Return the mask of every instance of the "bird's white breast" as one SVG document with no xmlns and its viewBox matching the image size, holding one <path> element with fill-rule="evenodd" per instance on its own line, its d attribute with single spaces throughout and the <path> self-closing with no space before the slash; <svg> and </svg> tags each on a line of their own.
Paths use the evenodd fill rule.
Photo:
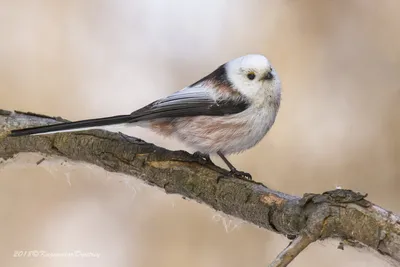
<svg viewBox="0 0 400 267">
<path fill-rule="evenodd" d="M 191 146 L 204 153 L 211 154 L 220 151 L 225 154 L 230 154 L 239 153 L 252 147 L 258 143 L 263 138 L 274 123 L 279 105 L 273 104 L 268 104 L 260 106 L 254 105 L 242 112 L 237 114 L 224 116 L 201 116 L 176 119 L 174 123 L 175 132 L 174 136 Z"/>
</svg>

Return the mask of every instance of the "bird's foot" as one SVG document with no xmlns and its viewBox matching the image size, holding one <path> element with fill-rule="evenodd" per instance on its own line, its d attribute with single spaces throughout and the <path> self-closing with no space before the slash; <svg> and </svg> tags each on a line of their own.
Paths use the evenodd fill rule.
<svg viewBox="0 0 400 267">
<path fill-rule="evenodd" d="M 252 180 L 252 177 L 250 173 L 245 172 L 236 170 L 237 169 L 230 169 L 232 170 L 228 172 L 228 175 L 219 176 L 217 179 L 217 181 L 218 183 L 220 179 L 227 178 L 227 179 L 232 178 L 236 178 L 244 180 Z"/>
<path fill-rule="evenodd" d="M 198 162 L 201 164 L 206 164 L 208 163 L 214 165 L 214 164 L 211 159 L 209 155 L 201 152 L 199 151 L 197 151 L 193 153 L 193 156 L 197 158 Z"/>
<path fill-rule="evenodd" d="M 251 174 L 246 172 L 240 171 L 236 170 L 238 169 L 233 168 L 229 173 L 231 176 L 242 179 L 248 180 L 252 180 L 252 178 Z"/>
</svg>

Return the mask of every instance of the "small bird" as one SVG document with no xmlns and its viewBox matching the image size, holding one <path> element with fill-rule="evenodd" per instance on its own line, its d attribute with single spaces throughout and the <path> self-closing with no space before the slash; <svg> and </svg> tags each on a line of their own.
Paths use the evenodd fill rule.
<svg viewBox="0 0 400 267">
<path fill-rule="evenodd" d="M 197 150 L 196 155 L 207 161 L 211 161 L 210 154 L 218 154 L 229 168 L 232 176 L 251 179 L 251 174 L 239 171 L 228 161 L 225 155 L 239 153 L 256 145 L 266 134 L 274 123 L 279 109 L 281 96 L 281 84 L 276 72 L 266 57 L 258 54 L 251 54 L 237 58 L 225 63 L 203 78 L 189 86 L 166 97 L 153 102 L 148 105 L 129 114 L 42 126 L 15 130 L 11 131 L 10 136 L 22 136 L 81 130 L 116 124 L 125 124 L 149 128 L 159 134 L 169 137 L 174 137 Z"/>
</svg>

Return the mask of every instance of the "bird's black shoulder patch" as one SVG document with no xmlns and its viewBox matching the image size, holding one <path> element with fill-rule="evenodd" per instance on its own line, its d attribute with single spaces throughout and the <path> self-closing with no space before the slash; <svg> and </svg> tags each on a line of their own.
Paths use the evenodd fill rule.
<svg viewBox="0 0 400 267">
<path fill-rule="evenodd" d="M 206 81 L 209 81 L 214 83 L 217 85 L 222 86 L 220 85 L 231 87 L 229 88 L 233 88 L 233 84 L 230 81 L 227 75 L 226 68 L 226 64 L 224 64 L 218 67 L 218 68 L 208 75 L 199 80 L 188 87 L 192 87 L 202 83 Z"/>
</svg>

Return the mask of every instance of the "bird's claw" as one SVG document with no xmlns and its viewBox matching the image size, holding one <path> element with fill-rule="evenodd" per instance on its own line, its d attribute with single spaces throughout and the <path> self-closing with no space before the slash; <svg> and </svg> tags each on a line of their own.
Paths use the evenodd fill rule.
<svg viewBox="0 0 400 267">
<path fill-rule="evenodd" d="M 245 172 L 236 170 L 237 169 L 233 169 L 228 173 L 232 176 L 240 179 L 251 180 L 252 180 L 252 177 L 250 173 Z"/>
<path fill-rule="evenodd" d="M 227 173 L 229 174 L 227 175 L 218 176 L 217 181 L 218 183 L 220 179 L 229 178 L 236 178 L 244 180 L 252 180 L 252 177 L 250 173 L 245 172 L 236 170 L 237 169 L 233 169 Z"/>
</svg>

